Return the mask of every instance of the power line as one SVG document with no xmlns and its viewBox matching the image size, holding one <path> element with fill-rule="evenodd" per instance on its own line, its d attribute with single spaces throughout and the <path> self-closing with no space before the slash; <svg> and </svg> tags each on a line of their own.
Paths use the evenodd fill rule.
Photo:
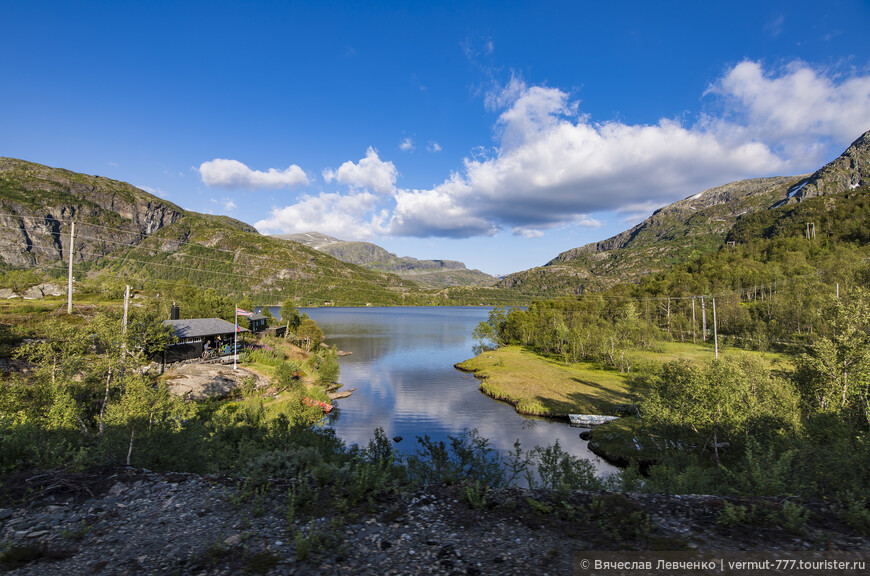
<svg viewBox="0 0 870 576">
<path fill-rule="evenodd" d="M 158 262 L 140 260 L 126 256 L 101 255 L 97 253 L 80 250 L 79 254 L 119 261 L 122 265 L 128 263 L 141 264 L 146 271 L 148 266 L 154 266 L 202 274 L 211 274 L 234 278 L 243 283 L 250 281 L 250 275 L 205 269 L 199 269 Z M 407 291 L 407 287 L 384 287 L 380 289 L 354 286 L 350 278 L 334 277 L 326 277 L 333 279 L 338 279 L 342 282 L 331 282 L 339 287 L 355 293 L 366 293 L 396 298 L 407 296 L 413 298 L 423 299 L 435 296 L 431 293 Z M 296 287 L 286 285 L 285 287 L 277 286 L 277 290 L 267 287 L 261 289 L 253 290 L 254 293 L 274 295 Z M 331 289 L 330 286 L 322 286 L 310 287 L 306 292 L 314 292 Z M 166 281 L 158 278 L 151 277 L 141 279 L 145 281 Z M 46 253 L 46 249 L 34 246 L 33 251 Z M 215 286 L 191 285 L 205 289 L 215 289 Z M 295 280 L 276 280 L 280 282 L 299 283 Z M 243 285 L 239 287 L 239 291 L 245 291 L 247 287 Z M 116 278 L 124 270 L 120 269 L 116 271 Z M 506 294 L 504 299 L 512 299 L 510 295 Z M 313 297 L 309 293 L 306 297 Z"/>
<path fill-rule="evenodd" d="M 133 249 L 145 249 L 150 247 L 145 244 L 150 238 L 159 238 L 154 235 L 164 228 L 157 230 L 153 234 L 147 235 L 125 229 L 90 224 L 86 225 L 144 237 L 141 243 L 133 244 L 113 241 L 107 239 L 82 236 L 78 237 L 95 241 L 123 246 Z M 278 263 L 274 256 L 260 256 L 239 251 L 223 249 L 186 240 L 179 243 L 179 247 L 190 245 L 199 248 L 233 255 L 234 259 L 241 255 L 250 260 L 266 261 L 271 264 Z M 372 274 L 380 277 L 389 276 L 395 276 L 401 280 L 413 283 L 413 280 L 403 278 L 393 273 L 361 268 Z M 543 297 L 550 296 L 550 292 L 539 291 L 529 292 L 521 291 L 517 293 L 524 297 L 534 298 L 538 296 Z M 181 254 L 182 257 L 222 263 L 226 265 L 226 261 L 186 254 Z M 0 212 L 0 215 L 4 215 L 44 221 L 44 218 L 20 215 L 14 215 Z M 322 272 L 322 267 L 318 267 L 318 276 L 322 278 L 339 279 L 344 280 L 345 278 L 334 276 L 325 276 Z M 275 239 L 265 235 L 261 237 L 271 242 L 276 240 L 281 243 L 286 243 L 288 240 Z M 324 253 L 311 249 L 300 243 L 294 243 L 303 248 L 330 257 Z M 54 219 L 59 222 L 71 224 L 72 220 L 66 220 Z M 300 266 L 299 262 L 293 264 Z"/>
<path fill-rule="evenodd" d="M 665 302 L 669 300 L 682 301 L 704 298 L 739 296 L 748 288 L 740 288 L 734 290 L 690 296 L 672 296 L 648 297 L 617 296 L 600 293 L 594 293 L 568 297 L 582 301 L 589 298 L 628 302 Z M 122 264 L 130 262 L 146 266 L 155 266 L 204 274 L 212 274 L 235 278 L 246 282 L 250 281 L 250 275 L 223 271 L 197 268 L 136 259 L 128 255 L 118 256 L 85 251 L 78 251 L 82 255 L 118 261 Z M 484 295 L 489 297 L 502 296 L 501 300 L 533 299 L 537 297 L 549 298 L 557 301 L 561 297 L 548 292 L 512 292 L 507 289 L 486 287 L 453 287 L 456 291 L 471 290 L 493 290 L 493 294 Z M 397 294 L 397 290 L 390 288 L 407 289 L 403 286 L 393 287 L 385 287 L 380 289 L 351 286 L 352 279 L 347 277 L 318 274 L 317 279 L 359 292 L 377 294 Z M 224 264 L 229 262 L 210 258 L 181 254 L 180 257 Z M 422 292 L 410 295 L 422 297 L 435 297 L 444 290 L 433 293 Z M 810 277 L 817 277 L 819 273 L 811 273 L 791 278 L 791 281 Z M 50 255 L 54 255 L 42 247 L 34 246 L 31 250 Z M 283 280 L 277 279 L 272 282 L 293 282 L 306 281 L 306 279 Z M 756 285 L 760 289 L 770 289 L 774 284 Z M 273 293 L 273 290 L 263 289 L 258 292 Z M 283 292 L 291 287 L 287 287 L 278 289 Z M 784 279 L 781 284 L 787 284 Z M 504 291 L 501 295 L 497 291 Z M 476 295 L 468 295 L 469 298 Z"/>
<path fill-rule="evenodd" d="M 248 260 L 264 261 L 279 267 L 287 264 L 272 256 L 260 256 L 237 250 L 223 249 L 186 240 L 179 243 L 179 247 L 192 246 L 205 250 L 210 250 L 233 256 L 233 262 L 178 252 L 173 253 L 174 257 L 224 264 L 234 264 L 237 258 L 244 257 Z M 674 300 L 690 300 L 698 298 L 726 297 L 746 292 L 751 287 L 747 286 L 723 292 L 688 296 L 632 297 L 614 296 L 596 292 L 590 296 L 613 300 L 648 302 L 664 302 Z M 513 291 L 503 288 L 466 286 L 459 286 L 446 289 L 507 291 L 504 300 L 524 299 L 522 300 L 573 298 L 581 299 L 591 295 L 587 294 L 575 295 L 567 295 L 546 291 Z M 147 241 L 155 236 L 162 228 L 149 235 L 120 228 L 83 223 L 83 225 L 145 237 L 141 243 L 133 244 L 86 236 L 76 236 L 84 239 L 127 247 L 132 250 L 141 249 L 160 249 L 146 245 Z M 101 258 L 130 261 L 145 265 L 152 265 L 189 270 L 189 268 L 167 264 L 138 260 L 127 255 L 123 257 L 80 251 L 79 254 Z M 318 267 L 315 273 L 318 279 L 328 282 L 342 283 L 351 280 L 346 276 L 339 276 L 323 274 L 323 267 Z M 248 279 L 249 275 L 211 270 L 193 269 L 199 273 L 213 273 Z M 0 212 L 0 215 L 46 222 L 47 217 L 40 217 L 12 214 Z M 361 268 L 379 277 L 394 276 L 403 281 L 414 282 L 391 273 Z M 779 281 L 773 284 L 753 284 L 751 288 L 755 290 L 769 290 L 777 287 Z M 352 288 L 357 291 L 367 291 L 372 293 L 395 292 L 388 287 L 379 289 Z M 435 297 L 445 289 L 434 292 L 424 292 L 419 295 Z M 817 272 L 791 278 L 791 280 L 820 275 Z M 53 221 L 72 224 L 73 220 L 62 220 L 54 218 Z M 287 242 L 286 240 L 272 239 L 268 236 L 261 236 L 265 239 Z M 298 268 L 305 265 L 297 262 L 291 263 Z M 295 278 L 292 282 L 307 281 L 302 278 Z M 498 293 L 487 296 L 494 296 Z"/>
</svg>

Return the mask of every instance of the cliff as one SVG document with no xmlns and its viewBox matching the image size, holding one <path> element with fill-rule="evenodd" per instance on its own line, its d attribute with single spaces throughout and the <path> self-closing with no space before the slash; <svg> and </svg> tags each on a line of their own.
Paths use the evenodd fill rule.
<svg viewBox="0 0 870 576">
<path fill-rule="evenodd" d="M 74 219 L 77 223 L 73 260 L 77 262 L 94 260 L 115 250 L 120 246 L 138 244 L 146 236 L 180 219 L 185 214 L 181 208 L 126 183 L 97 176 L 91 176 L 10 158 L 0 158 L 0 260 L 14 266 L 31 266 L 69 258 L 69 228 L 62 222 Z"/>
</svg>

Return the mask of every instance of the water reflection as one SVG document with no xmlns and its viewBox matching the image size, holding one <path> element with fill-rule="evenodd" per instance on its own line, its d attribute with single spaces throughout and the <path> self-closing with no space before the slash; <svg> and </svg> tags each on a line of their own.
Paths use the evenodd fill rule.
<svg viewBox="0 0 870 576">
<path fill-rule="evenodd" d="M 472 332 L 476 325 L 487 318 L 489 308 L 465 307 L 414 307 L 410 308 L 319 308 L 303 310 L 320 325 L 326 336 L 327 343 L 352 354 L 340 358 L 341 381 L 345 389 L 357 388 L 351 397 L 337 401 L 338 409 L 328 422 L 347 443 L 365 444 L 370 440 L 376 427 L 383 428 L 388 437 L 401 436 L 405 439 L 397 447 L 405 452 L 417 450 L 415 437 L 427 435 L 434 440 L 447 440 L 447 436 L 460 434 L 463 430 L 475 428 L 497 448 L 506 453 L 518 438 L 525 449 L 553 444 L 557 439 L 567 452 L 592 460 L 601 472 L 611 472 L 613 468 L 590 453 L 574 428 L 553 420 L 522 417 L 508 404 L 491 399 L 478 391 L 479 382 L 472 376 L 454 369 L 454 364 L 474 356 Z"/>
</svg>

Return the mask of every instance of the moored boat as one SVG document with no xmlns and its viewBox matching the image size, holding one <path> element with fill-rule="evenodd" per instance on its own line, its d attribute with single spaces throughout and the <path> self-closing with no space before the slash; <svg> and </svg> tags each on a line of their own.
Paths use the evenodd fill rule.
<svg viewBox="0 0 870 576">
<path fill-rule="evenodd" d="M 303 403 L 309 406 L 319 407 L 323 409 L 324 413 L 329 413 L 333 409 L 333 405 L 306 397 L 303 398 Z"/>
<path fill-rule="evenodd" d="M 598 415 L 580 414 L 569 414 L 569 420 L 571 426 L 587 428 L 600 425 L 618 418 L 617 416 Z"/>
</svg>

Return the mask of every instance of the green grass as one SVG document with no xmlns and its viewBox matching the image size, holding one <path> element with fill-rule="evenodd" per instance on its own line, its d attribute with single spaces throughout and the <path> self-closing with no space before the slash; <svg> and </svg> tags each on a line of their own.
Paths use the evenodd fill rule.
<svg viewBox="0 0 870 576">
<path fill-rule="evenodd" d="M 511 403 L 520 414 L 556 417 L 562 417 L 572 413 L 615 414 L 620 405 L 633 403 L 626 375 L 591 362 L 581 362 L 567 365 L 560 360 L 544 357 L 521 346 L 505 346 L 493 351 L 488 351 L 457 365 L 460 369 L 472 372 L 481 379 L 480 390 L 491 397 Z M 712 346 L 698 344 L 669 342 L 660 344 L 656 351 L 636 351 L 632 353 L 633 365 L 643 369 L 675 360 L 704 361 L 714 358 L 715 353 Z M 750 352 L 740 349 L 720 348 L 720 357 L 742 354 L 758 355 L 774 370 L 785 370 L 791 366 L 787 356 L 773 353 Z"/>
<path fill-rule="evenodd" d="M 486 352 L 457 366 L 463 370 L 472 371 L 482 380 L 480 389 L 489 396 L 512 403 L 520 414 L 558 417 L 573 413 L 589 413 L 604 414 L 613 413 L 619 404 L 631 403 L 625 375 L 611 370 L 602 370 L 594 364 L 584 362 L 568 365 L 562 362 L 543 357 L 520 346 L 506 346 L 493 351 Z"/>
<path fill-rule="evenodd" d="M 698 344 L 675 342 L 664 342 L 659 344 L 657 350 L 653 352 L 633 352 L 634 357 L 660 363 L 664 363 L 676 360 L 699 361 L 707 361 L 715 358 L 715 350 L 710 337 L 710 344 Z M 791 367 L 790 357 L 780 353 L 750 351 L 740 348 L 726 348 L 720 345 L 719 352 L 720 358 L 744 354 L 750 354 L 762 360 L 773 370 L 781 370 Z"/>
</svg>

